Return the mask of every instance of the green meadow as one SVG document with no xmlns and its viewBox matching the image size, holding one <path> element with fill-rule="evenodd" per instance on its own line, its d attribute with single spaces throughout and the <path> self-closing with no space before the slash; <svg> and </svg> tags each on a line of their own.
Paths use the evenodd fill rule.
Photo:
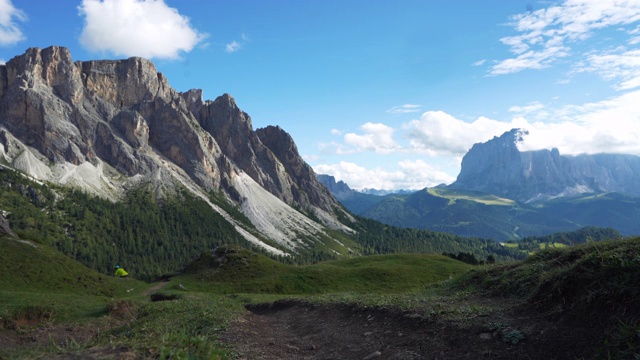
<svg viewBox="0 0 640 360">
<path fill-rule="evenodd" d="M 0 242 L 0 342 L 13 345 L 0 348 L 0 358 L 94 357 L 99 358 L 119 357 L 125 354 L 142 358 L 181 359 L 232 359 L 237 356 L 234 348 L 219 339 L 231 323 L 242 318 L 248 305 L 287 299 L 320 304 L 346 304 L 367 308 L 396 309 L 426 320 L 456 324 L 457 328 L 471 330 L 480 325 L 486 328 L 499 328 L 515 342 L 525 338 L 526 325 L 514 329 L 522 314 L 537 320 L 541 311 L 577 319 L 596 311 L 607 314 L 601 325 L 608 331 L 597 347 L 604 354 L 626 357 L 640 350 L 640 341 L 631 334 L 640 330 L 640 325 L 627 316 L 639 314 L 636 300 L 640 294 L 640 239 L 609 241 L 539 251 L 523 261 L 489 265 L 472 266 L 442 255 L 426 254 L 398 254 L 369 256 L 323 262 L 311 265 L 288 265 L 236 246 L 224 246 L 203 254 L 182 271 L 165 282 L 151 284 L 131 278 L 119 279 L 92 270 L 44 245 L 3 237 Z M 36 340 L 27 344 L 19 342 L 27 335 Z M 510 321 L 506 314 L 521 314 Z"/>
</svg>

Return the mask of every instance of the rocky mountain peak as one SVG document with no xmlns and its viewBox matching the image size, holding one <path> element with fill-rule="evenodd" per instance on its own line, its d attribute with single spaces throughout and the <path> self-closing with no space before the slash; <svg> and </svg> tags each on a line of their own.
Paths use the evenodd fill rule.
<svg viewBox="0 0 640 360">
<path fill-rule="evenodd" d="M 484 143 L 475 144 L 463 158 L 460 174 L 455 182 L 449 186 L 455 189 L 462 189 L 480 191 L 526 202 L 552 199 L 556 197 L 571 196 L 583 193 L 618 192 L 633 195 L 640 195 L 640 157 L 630 155 L 610 154 L 581 155 L 577 156 L 562 156 L 557 148 L 523 152 L 519 151 L 517 145 L 528 134 L 525 130 L 514 129 Z"/>
<path fill-rule="evenodd" d="M 137 57 L 132 57 L 125 60 L 108 60 L 77 62 L 82 74 L 82 81 L 85 88 L 91 95 L 96 95 L 118 108 L 133 106 L 145 101 L 152 101 L 158 96 L 166 101 L 170 100 L 171 89 L 166 78 L 156 70 L 155 65 L 149 60 Z"/>
<path fill-rule="evenodd" d="M 339 207 L 337 201 L 318 183 L 312 170 L 299 156 L 293 139 L 277 126 L 258 132 L 253 130 L 250 116 L 240 109 L 231 95 L 223 94 L 212 101 L 203 99 L 202 90 L 195 89 L 180 93 L 171 88 L 167 80 L 149 60 L 137 57 L 120 60 L 73 61 L 67 48 L 53 46 L 45 49 L 31 48 L 0 67 L 0 157 L 4 162 L 36 178 L 72 186 L 106 197 L 117 198 L 126 188 L 146 183 L 164 194 L 180 186 L 205 197 L 212 191 L 224 193 L 249 213 L 262 216 L 258 230 L 269 227 L 269 234 L 283 239 L 292 237 L 293 230 L 274 228 L 273 223 L 262 215 L 276 216 L 261 207 L 301 209 L 315 213 L 327 225 L 340 228 L 333 210 Z M 284 228 L 308 222 L 306 217 L 292 209 L 289 223 L 279 225 Z M 249 192 L 263 194 L 249 203 Z"/>
</svg>

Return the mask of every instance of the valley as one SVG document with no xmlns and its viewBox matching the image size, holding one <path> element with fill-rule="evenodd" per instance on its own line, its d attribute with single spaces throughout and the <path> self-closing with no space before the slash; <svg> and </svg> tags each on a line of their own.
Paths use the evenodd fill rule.
<svg viewBox="0 0 640 360">
<path fill-rule="evenodd" d="M 117 359 L 621 359 L 637 357 L 640 348 L 637 298 L 640 294 L 639 157 L 627 155 L 563 156 L 556 150 L 520 151 L 517 146 L 525 131 L 516 128 L 484 143 L 477 143 L 465 154 L 457 182 L 416 191 L 378 196 L 356 192 L 334 178 L 318 176 L 302 158 L 292 137 L 277 125 L 254 129 L 251 118 L 228 93 L 206 101 L 200 88 L 177 92 L 151 61 L 137 56 L 119 60 L 74 61 L 68 48 L 53 46 L 42 49 L 34 47 L 0 65 L 0 348 L 0 358 Z M 129 271 L 126 279 L 112 276 L 116 263 Z"/>
</svg>

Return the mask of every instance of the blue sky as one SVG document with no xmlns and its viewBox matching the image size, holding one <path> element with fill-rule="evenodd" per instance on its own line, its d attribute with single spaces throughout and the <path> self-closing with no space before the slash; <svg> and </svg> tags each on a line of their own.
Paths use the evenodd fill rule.
<svg viewBox="0 0 640 360">
<path fill-rule="evenodd" d="M 276 124 L 292 135 L 302 156 L 317 172 L 330 174 L 356 188 L 417 189 L 455 181 L 463 155 L 474 143 L 484 142 L 516 126 L 530 131 L 520 149 L 529 150 L 557 147 L 563 155 L 606 152 L 640 155 L 640 1 L 590 0 L 525 1 L 365 0 L 195 0 L 183 1 L 99 0 L 23 1 L 0 0 L 0 60 L 7 61 L 30 47 L 67 46 L 75 60 L 114 59 L 136 56 L 150 57 L 176 90 L 202 89 L 207 100 L 228 92 L 251 117 L 255 128 Z"/>
</svg>

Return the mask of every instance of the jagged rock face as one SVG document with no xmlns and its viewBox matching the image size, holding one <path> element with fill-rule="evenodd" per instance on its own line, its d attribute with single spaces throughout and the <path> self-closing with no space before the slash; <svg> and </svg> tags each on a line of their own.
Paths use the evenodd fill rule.
<svg viewBox="0 0 640 360">
<path fill-rule="evenodd" d="M 183 100 L 168 84 L 166 80 L 147 59 L 133 58 L 121 61 L 105 61 L 73 62 L 67 48 L 51 47 L 43 50 L 32 48 L 22 55 L 12 59 L 5 65 L 1 82 L 0 112 L 1 124 L 18 139 L 37 150 L 53 163 L 67 162 L 78 165 L 87 161 L 94 162 L 99 158 L 126 175 L 149 174 L 158 169 L 150 157 L 153 148 L 159 150 L 160 154 L 177 163 L 203 186 L 213 188 L 220 179 L 215 177 L 216 146 L 209 146 L 205 155 L 202 144 L 212 142 L 205 134 L 198 134 L 196 129 L 186 121 L 178 121 L 190 117 Z M 200 172 L 204 169 L 210 170 L 204 177 Z M 171 136 L 163 136 L 169 131 Z"/>
<path fill-rule="evenodd" d="M 521 201 L 543 200 L 560 196 L 569 196 L 581 193 L 618 192 L 633 195 L 640 195 L 640 157 L 631 155 L 605 154 L 570 156 L 560 156 L 558 149 L 521 152 L 517 149 L 517 144 L 527 132 L 519 129 L 514 129 L 485 143 L 475 144 L 462 160 L 461 172 L 450 188 L 482 191 Z"/>
<path fill-rule="evenodd" d="M 307 203 L 313 204 L 327 211 L 332 211 L 332 207 L 336 205 L 330 192 L 324 187 L 320 183 L 317 179 L 315 173 L 311 167 L 303 161 L 291 136 L 278 126 L 269 126 L 264 128 L 258 129 L 256 131 L 257 136 L 264 145 L 271 150 L 276 157 L 283 165 L 287 174 L 290 174 L 292 179 L 299 179 L 300 181 L 287 183 L 295 203 L 301 205 Z M 286 178 L 282 176 L 283 183 Z"/>
<path fill-rule="evenodd" d="M 335 177 L 330 175 L 322 174 L 318 174 L 317 178 L 337 199 L 341 200 L 346 199 L 352 196 L 355 192 L 347 184 L 342 181 L 336 182 Z"/>
<path fill-rule="evenodd" d="M 220 146 L 223 153 L 260 185 L 285 202 L 301 208 L 308 208 L 312 205 L 329 212 L 338 204 L 331 194 L 318 183 L 312 169 L 302 160 L 290 135 L 278 127 L 269 127 L 253 131 L 250 115 L 239 109 L 232 96 L 225 94 L 212 101 L 201 102 L 199 91 L 191 91 L 183 94 L 183 97 L 202 127 L 213 136 Z"/>
<path fill-rule="evenodd" d="M 135 57 L 124 60 L 73 61 L 67 48 L 51 47 L 45 49 L 31 48 L 25 54 L 15 57 L 0 67 L 0 153 L 3 160 L 37 178 L 61 182 L 67 181 L 72 171 L 80 182 L 90 172 L 93 186 L 98 189 L 106 179 L 105 170 L 127 177 L 122 186 L 146 182 L 163 192 L 178 183 L 185 185 L 186 178 L 204 192 L 221 190 L 240 204 L 244 200 L 232 186 L 243 171 L 261 186 L 286 204 L 305 209 L 320 209 L 331 215 L 337 202 L 316 180 L 312 170 L 300 157 L 291 137 L 279 128 L 254 131 L 248 114 L 240 110 L 232 96 L 225 94 L 212 101 L 203 101 L 201 89 L 179 93 L 170 87 L 167 80 L 150 61 Z M 110 184 L 110 188 L 118 188 L 121 184 Z"/>
</svg>

